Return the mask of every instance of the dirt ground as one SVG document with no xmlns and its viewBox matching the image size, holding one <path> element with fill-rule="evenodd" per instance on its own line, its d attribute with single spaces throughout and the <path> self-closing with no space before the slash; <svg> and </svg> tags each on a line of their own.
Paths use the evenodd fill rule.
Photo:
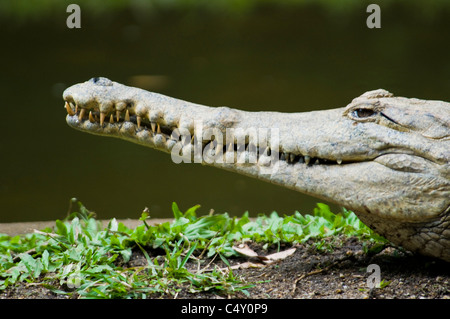
<svg viewBox="0 0 450 319">
<path fill-rule="evenodd" d="M 255 268 L 236 269 L 232 272 L 247 282 L 257 282 L 253 288 L 248 289 L 249 296 L 242 293 L 226 296 L 211 292 L 193 294 L 188 292 L 188 286 L 175 297 L 180 299 L 217 298 L 288 299 L 292 298 L 309 299 L 339 299 L 343 298 L 352 299 L 450 299 L 450 269 L 449 264 L 442 261 L 416 256 L 392 247 L 387 248 L 381 252 L 372 256 L 363 253 L 361 242 L 354 238 L 340 238 L 340 246 L 332 251 L 319 252 L 309 244 L 296 246 L 295 253 L 276 263 Z M 0 293 L 0 299 L 45 298 L 43 299 L 68 298 L 63 295 L 57 295 L 38 285 L 21 284 Z M 387 284 L 380 288 L 371 288 L 368 283 L 369 275 L 373 279 L 374 273 L 367 271 L 367 267 L 372 264 L 379 265 L 380 279 Z M 133 266 L 146 263 L 145 259 L 137 250 L 130 260 Z M 277 246 L 264 252 L 258 244 L 251 244 L 251 248 L 260 255 L 266 255 L 276 251 Z M 257 263 L 260 261 L 245 257 L 229 259 L 232 265 L 242 264 L 249 261 Z M 174 296 L 154 296 L 160 298 L 174 298 Z M 282 246 L 281 250 L 292 248 Z"/>
</svg>

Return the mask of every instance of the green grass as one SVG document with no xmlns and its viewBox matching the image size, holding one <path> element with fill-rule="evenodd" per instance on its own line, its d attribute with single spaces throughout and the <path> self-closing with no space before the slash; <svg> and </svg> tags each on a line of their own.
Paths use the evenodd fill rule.
<svg viewBox="0 0 450 319">
<path fill-rule="evenodd" d="M 241 218 L 231 217 L 225 213 L 198 217 L 196 212 L 199 206 L 194 206 L 183 213 L 174 202 L 172 208 L 175 220 L 157 225 L 148 225 L 148 212 L 143 212 L 140 219 L 143 223 L 132 230 L 113 218 L 105 229 L 82 204 L 78 201 L 79 211 L 62 221 L 57 220 L 53 229 L 12 237 L 0 233 L 0 291 L 21 282 L 41 285 L 57 293 L 79 296 L 85 298 L 142 298 L 176 294 L 183 288 L 193 293 L 207 291 L 221 294 L 248 293 L 247 289 L 252 286 L 234 275 L 232 270 L 214 266 L 213 260 L 220 260 L 229 265 L 228 258 L 237 255 L 232 246 L 238 242 L 249 241 L 258 242 L 265 246 L 284 243 L 296 244 L 313 238 L 317 249 L 323 248 L 323 238 L 339 234 L 354 236 L 377 243 L 382 246 L 386 241 L 374 233 L 358 219 L 354 213 L 344 210 L 338 214 L 333 214 L 327 205 L 319 203 L 313 215 L 302 215 L 297 212 L 293 215 L 281 217 L 275 212 L 268 216 L 261 216 L 251 220 L 246 213 Z M 141 251 L 146 260 L 146 265 L 137 267 L 127 266 L 133 251 Z"/>
</svg>

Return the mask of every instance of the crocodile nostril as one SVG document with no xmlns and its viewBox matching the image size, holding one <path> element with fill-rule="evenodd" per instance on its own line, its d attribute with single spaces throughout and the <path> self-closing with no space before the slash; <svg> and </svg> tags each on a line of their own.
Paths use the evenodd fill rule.
<svg viewBox="0 0 450 319">
<path fill-rule="evenodd" d="M 97 85 L 102 86 L 112 86 L 113 84 L 113 82 L 107 78 L 103 77 L 94 77 L 90 79 L 89 82 L 91 82 Z"/>
</svg>

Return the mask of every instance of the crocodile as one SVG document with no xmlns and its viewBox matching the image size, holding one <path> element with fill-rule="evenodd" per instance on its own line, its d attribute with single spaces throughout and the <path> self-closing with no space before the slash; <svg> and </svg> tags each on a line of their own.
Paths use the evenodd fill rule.
<svg viewBox="0 0 450 319">
<path fill-rule="evenodd" d="M 193 103 L 121 84 L 102 77 L 97 77 L 67 88 L 63 94 L 67 125 L 84 132 L 123 139 L 169 153 L 175 162 L 190 162 L 206 164 L 260 179 L 340 205 L 355 212 L 362 222 L 394 244 L 416 253 L 450 261 L 450 102 L 398 97 L 383 89 L 369 91 L 354 99 L 346 106 L 328 110 L 292 113 L 270 112 L 251 112 L 225 107 L 212 107 Z"/>
</svg>

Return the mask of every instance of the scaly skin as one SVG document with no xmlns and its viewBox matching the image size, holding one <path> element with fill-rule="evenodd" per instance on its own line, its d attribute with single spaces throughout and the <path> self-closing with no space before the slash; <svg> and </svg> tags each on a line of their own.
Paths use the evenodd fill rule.
<svg viewBox="0 0 450 319">
<path fill-rule="evenodd" d="M 300 113 L 248 112 L 226 107 L 211 107 L 195 104 L 113 82 L 105 78 L 95 78 L 68 88 L 63 95 L 67 112 L 66 122 L 74 128 L 93 134 L 116 137 L 170 153 L 174 161 L 199 162 L 250 176 L 302 192 L 343 206 L 355 212 L 364 223 L 394 243 L 414 252 L 450 261 L 450 103 L 397 97 L 384 90 L 366 92 L 345 107 L 330 110 Z M 254 131 L 263 132 L 255 140 L 248 136 Z"/>
</svg>

